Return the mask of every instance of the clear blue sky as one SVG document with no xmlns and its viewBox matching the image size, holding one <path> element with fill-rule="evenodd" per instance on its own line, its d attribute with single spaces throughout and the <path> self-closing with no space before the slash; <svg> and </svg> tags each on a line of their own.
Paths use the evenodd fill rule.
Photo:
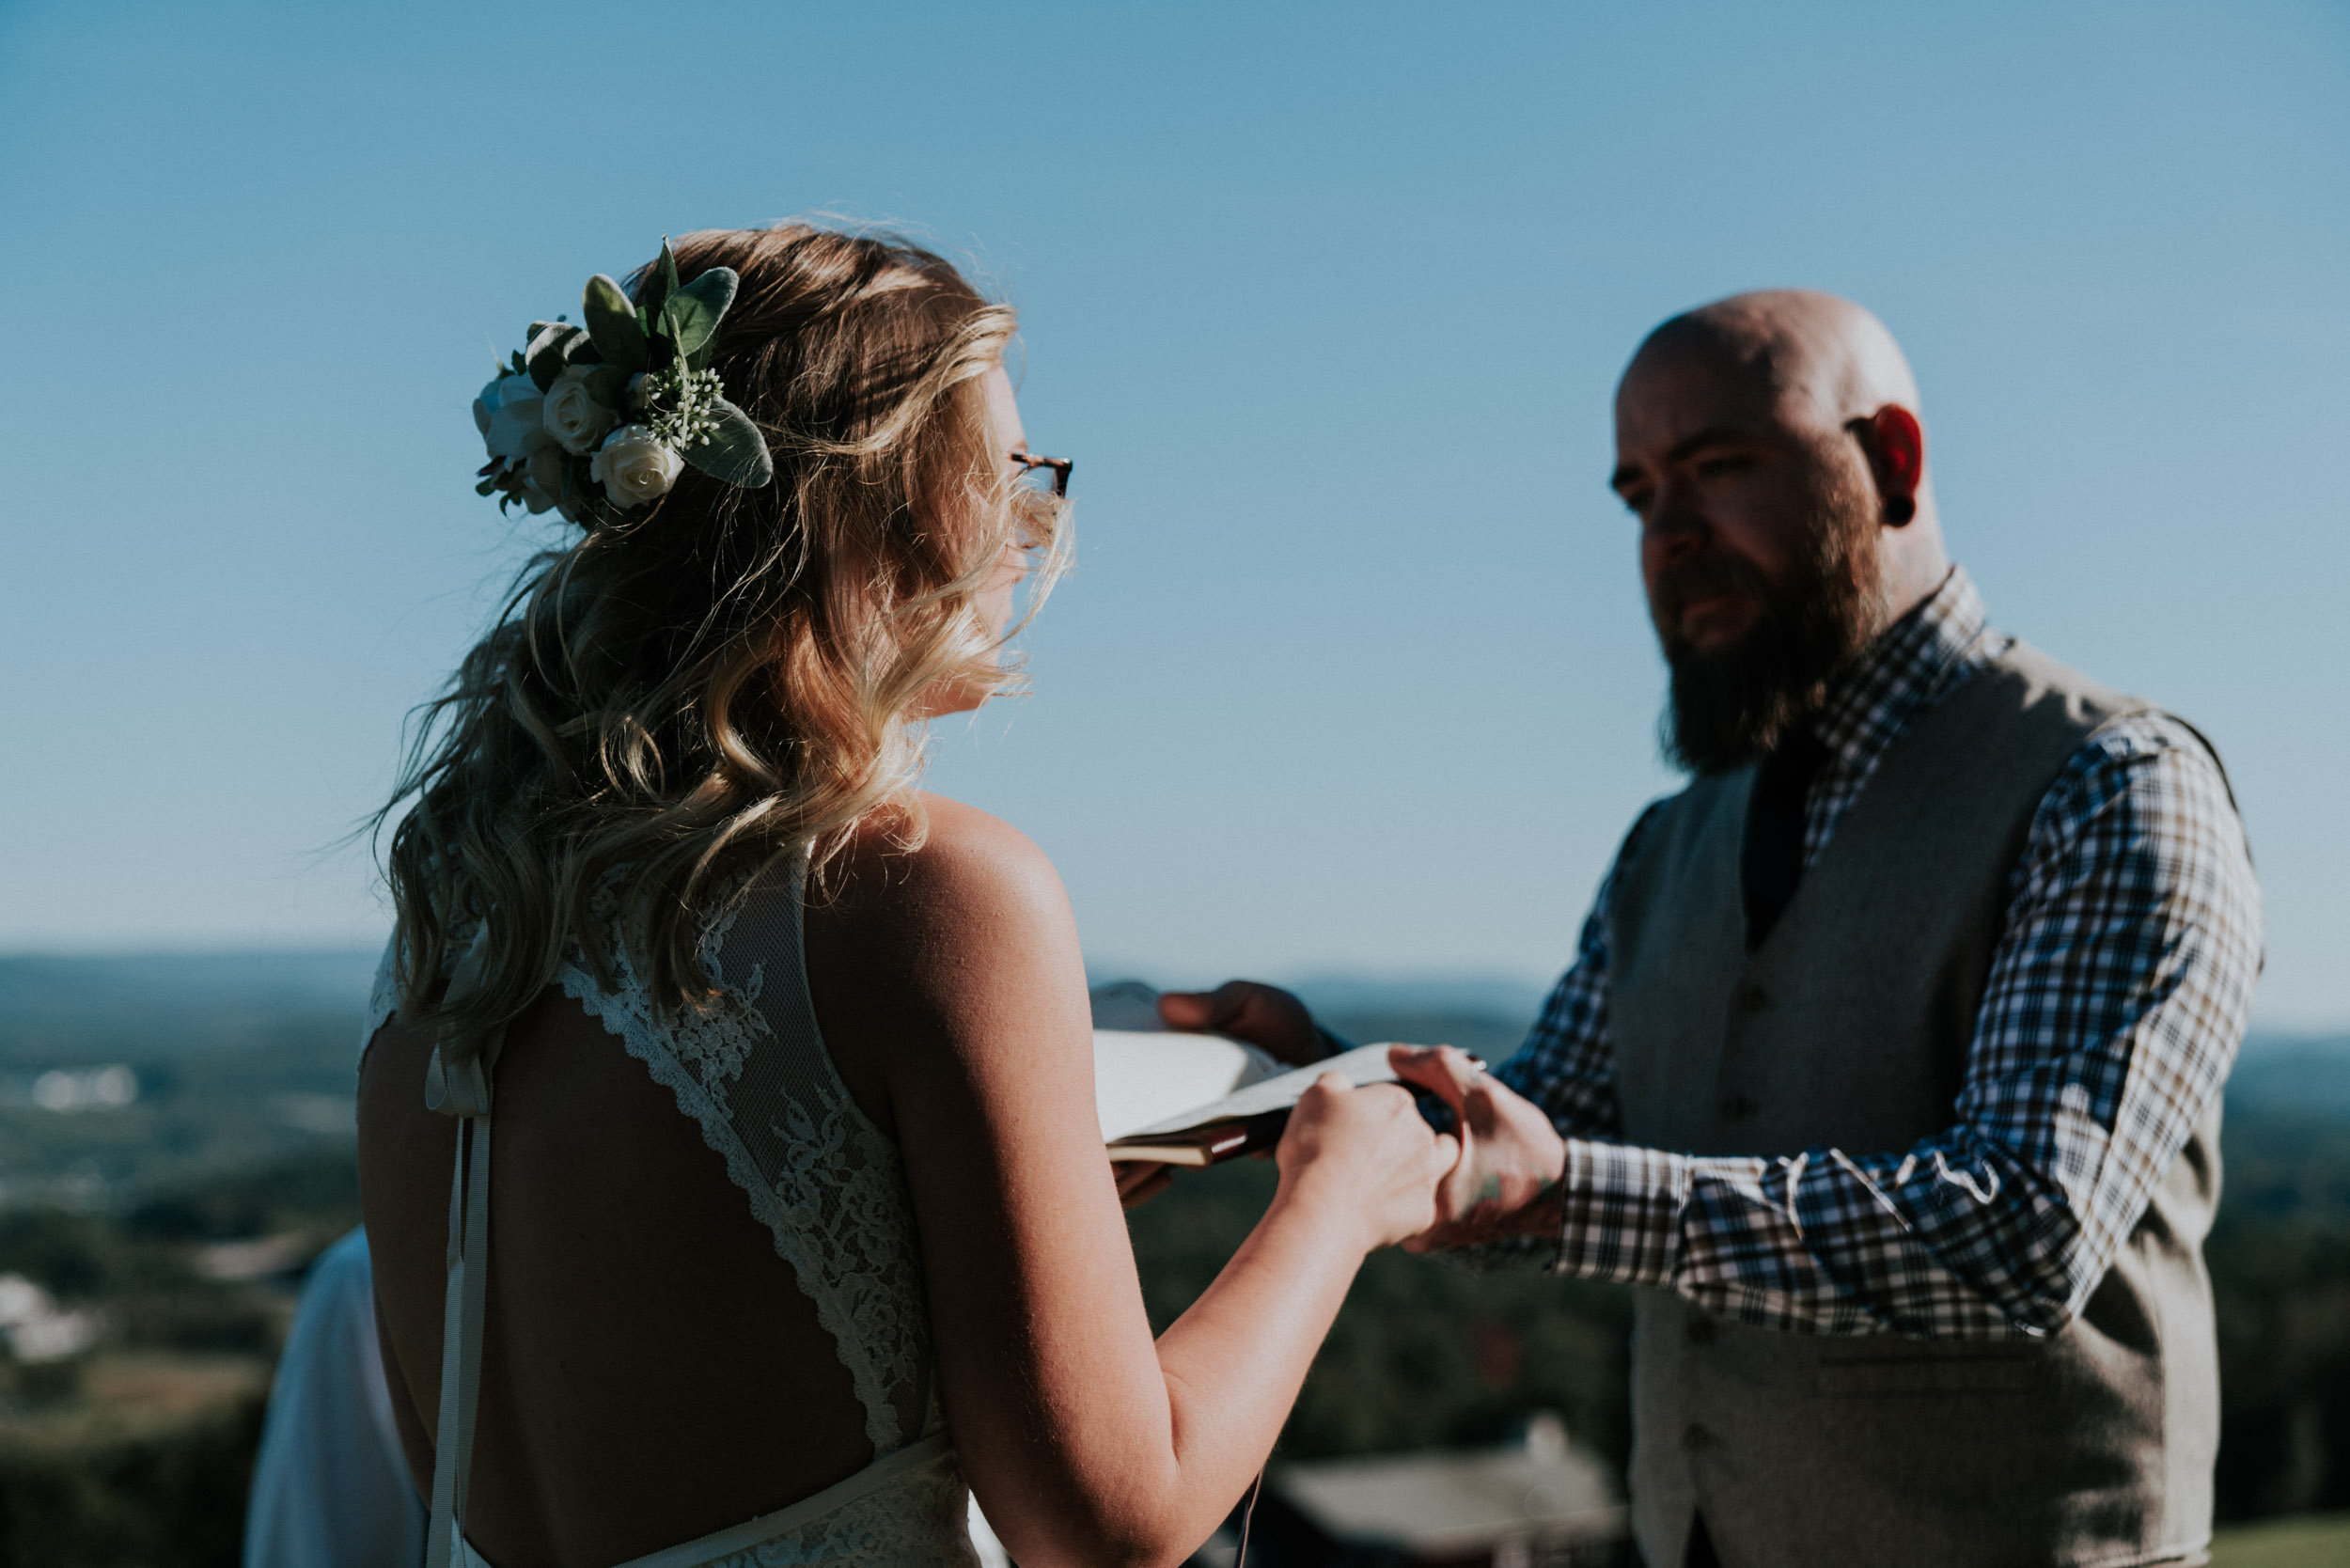
<svg viewBox="0 0 2350 1568">
<path fill-rule="evenodd" d="M 2203 725 L 2232 766 L 2269 893 L 2268 1023 L 2350 1023 L 2349 701 L 2350 11 L 2337 4 L 1143 7 L 0 5 L 0 257 L 13 299 L 1 350 L 0 947 L 67 949 L 372 941 L 386 920 L 363 855 L 331 846 L 387 787 L 401 717 L 451 666 L 526 535 L 469 492 L 479 447 L 466 410 L 492 352 L 674 232 L 825 209 L 916 227 L 1022 307 L 1032 441 L 1078 460 L 1080 564 L 1031 636 L 1035 697 L 941 735 L 933 781 L 1026 828 L 1060 865 L 1095 963 L 1174 981 L 1329 969 L 1542 975 L 1559 967 L 1614 844 L 1644 798 L 1671 786 L 1653 740 L 1662 674 L 1637 598 L 1631 524 L 1605 489 L 1611 384 L 1642 332 L 1673 310 L 1744 287 L 1798 283 L 1849 293 L 1884 316 L 1917 363 L 1949 535 L 2004 627 Z"/>
</svg>

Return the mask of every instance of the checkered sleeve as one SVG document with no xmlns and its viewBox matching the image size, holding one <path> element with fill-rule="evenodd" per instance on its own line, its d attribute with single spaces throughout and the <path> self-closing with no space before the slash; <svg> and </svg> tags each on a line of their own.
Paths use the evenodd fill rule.
<svg viewBox="0 0 2350 1568">
<path fill-rule="evenodd" d="M 1582 1137 L 1570 1139 L 1559 1270 L 1588 1277 L 1671 1288 L 1699 1304 L 1748 1323 L 1807 1332 L 1982 1338 L 2052 1333 L 2070 1320 L 2095 1288 L 2171 1161 L 2218 1092 L 2242 1032 L 2261 956 L 2261 911 L 2248 855 L 2224 779 L 2206 747 L 2178 721 L 2149 713 L 2110 724 L 2068 763 L 2039 807 L 2016 870 L 1952 1125 L 1905 1151 L 1861 1154 L 1822 1148 L 1786 1158 L 1697 1157 Z"/>
<path fill-rule="evenodd" d="M 1608 922 L 1619 871 L 1644 839 L 1660 803 L 1653 803 L 1633 824 L 1599 888 L 1580 933 L 1574 964 L 1553 987 L 1524 1044 L 1493 1073 L 1508 1087 L 1544 1110 L 1565 1137 L 1606 1137 L 1621 1132 L 1608 1020 L 1609 985 Z"/>
</svg>

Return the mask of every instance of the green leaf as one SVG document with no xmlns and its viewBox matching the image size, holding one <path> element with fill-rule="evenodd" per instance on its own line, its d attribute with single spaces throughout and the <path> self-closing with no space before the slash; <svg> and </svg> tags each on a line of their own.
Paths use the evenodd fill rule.
<svg viewBox="0 0 2350 1568">
<path fill-rule="evenodd" d="M 679 273 L 674 255 L 667 237 L 664 235 L 658 267 L 663 299 L 677 291 L 681 286 Z M 650 304 L 649 308 L 659 309 L 658 304 Z"/>
<path fill-rule="evenodd" d="M 487 496 L 494 493 L 498 488 L 496 478 L 485 478 L 478 483 L 476 487 L 477 495 Z"/>
<path fill-rule="evenodd" d="M 617 414 L 626 414 L 627 384 L 631 374 L 616 366 L 600 364 L 585 377 L 585 384 L 590 398 L 600 405 Z"/>
<path fill-rule="evenodd" d="M 743 411 L 723 398 L 715 400 L 716 428 L 706 440 L 688 445 L 680 454 L 688 463 L 723 481 L 743 488 L 760 488 L 771 482 L 774 472 L 772 459 L 760 431 Z"/>
<path fill-rule="evenodd" d="M 592 340 L 606 362 L 633 371 L 646 368 L 648 362 L 646 334 L 637 313 L 613 279 L 599 274 L 586 285 L 583 310 Z"/>
<path fill-rule="evenodd" d="M 510 370 L 500 372 L 504 374 L 523 375 L 527 373 L 527 365 L 522 353 L 517 351 L 512 353 L 510 361 Z"/>
<path fill-rule="evenodd" d="M 665 334 L 663 320 L 639 307 L 638 320 L 648 340 L 648 364 L 653 371 L 668 369 L 677 360 L 673 341 Z"/>
<path fill-rule="evenodd" d="M 674 286 L 674 277 L 666 274 L 661 263 L 657 260 L 645 268 L 638 284 L 645 309 L 650 313 L 657 313 Z M 665 237 L 664 251 L 666 255 L 666 242 Z"/>
<path fill-rule="evenodd" d="M 712 341 L 721 321 L 737 294 L 739 279 L 731 268 L 714 267 L 670 294 L 661 312 L 662 330 L 674 341 L 678 353 L 695 365 L 695 356 Z"/>
</svg>

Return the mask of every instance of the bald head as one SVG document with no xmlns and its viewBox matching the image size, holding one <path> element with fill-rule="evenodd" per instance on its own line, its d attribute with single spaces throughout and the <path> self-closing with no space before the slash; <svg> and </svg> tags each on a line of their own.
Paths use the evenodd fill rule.
<svg viewBox="0 0 2350 1568">
<path fill-rule="evenodd" d="M 1737 294 L 1670 319 L 1652 332 L 1637 353 L 1619 390 L 1619 402 L 1647 369 L 1700 368 L 1749 387 L 1757 397 L 1770 400 L 1783 415 L 1837 431 L 1889 403 L 1919 412 L 1916 380 L 1897 342 L 1875 316 L 1854 302 L 1810 290 L 1769 290 Z"/>
</svg>

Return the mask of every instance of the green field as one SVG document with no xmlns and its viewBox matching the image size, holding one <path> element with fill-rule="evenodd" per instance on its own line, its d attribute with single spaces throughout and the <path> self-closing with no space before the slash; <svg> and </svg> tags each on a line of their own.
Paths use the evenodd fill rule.
<svg viewBox="0 0 2350 1568">
<path fill-rule="evenodd" d="M 2350 1513 L 2295 1517 L 2221 1530 L 2215 1537 L 2213 1552 L 2213 1568 L 2338 1568 L 2350 1563 Z"/>
</svg>

